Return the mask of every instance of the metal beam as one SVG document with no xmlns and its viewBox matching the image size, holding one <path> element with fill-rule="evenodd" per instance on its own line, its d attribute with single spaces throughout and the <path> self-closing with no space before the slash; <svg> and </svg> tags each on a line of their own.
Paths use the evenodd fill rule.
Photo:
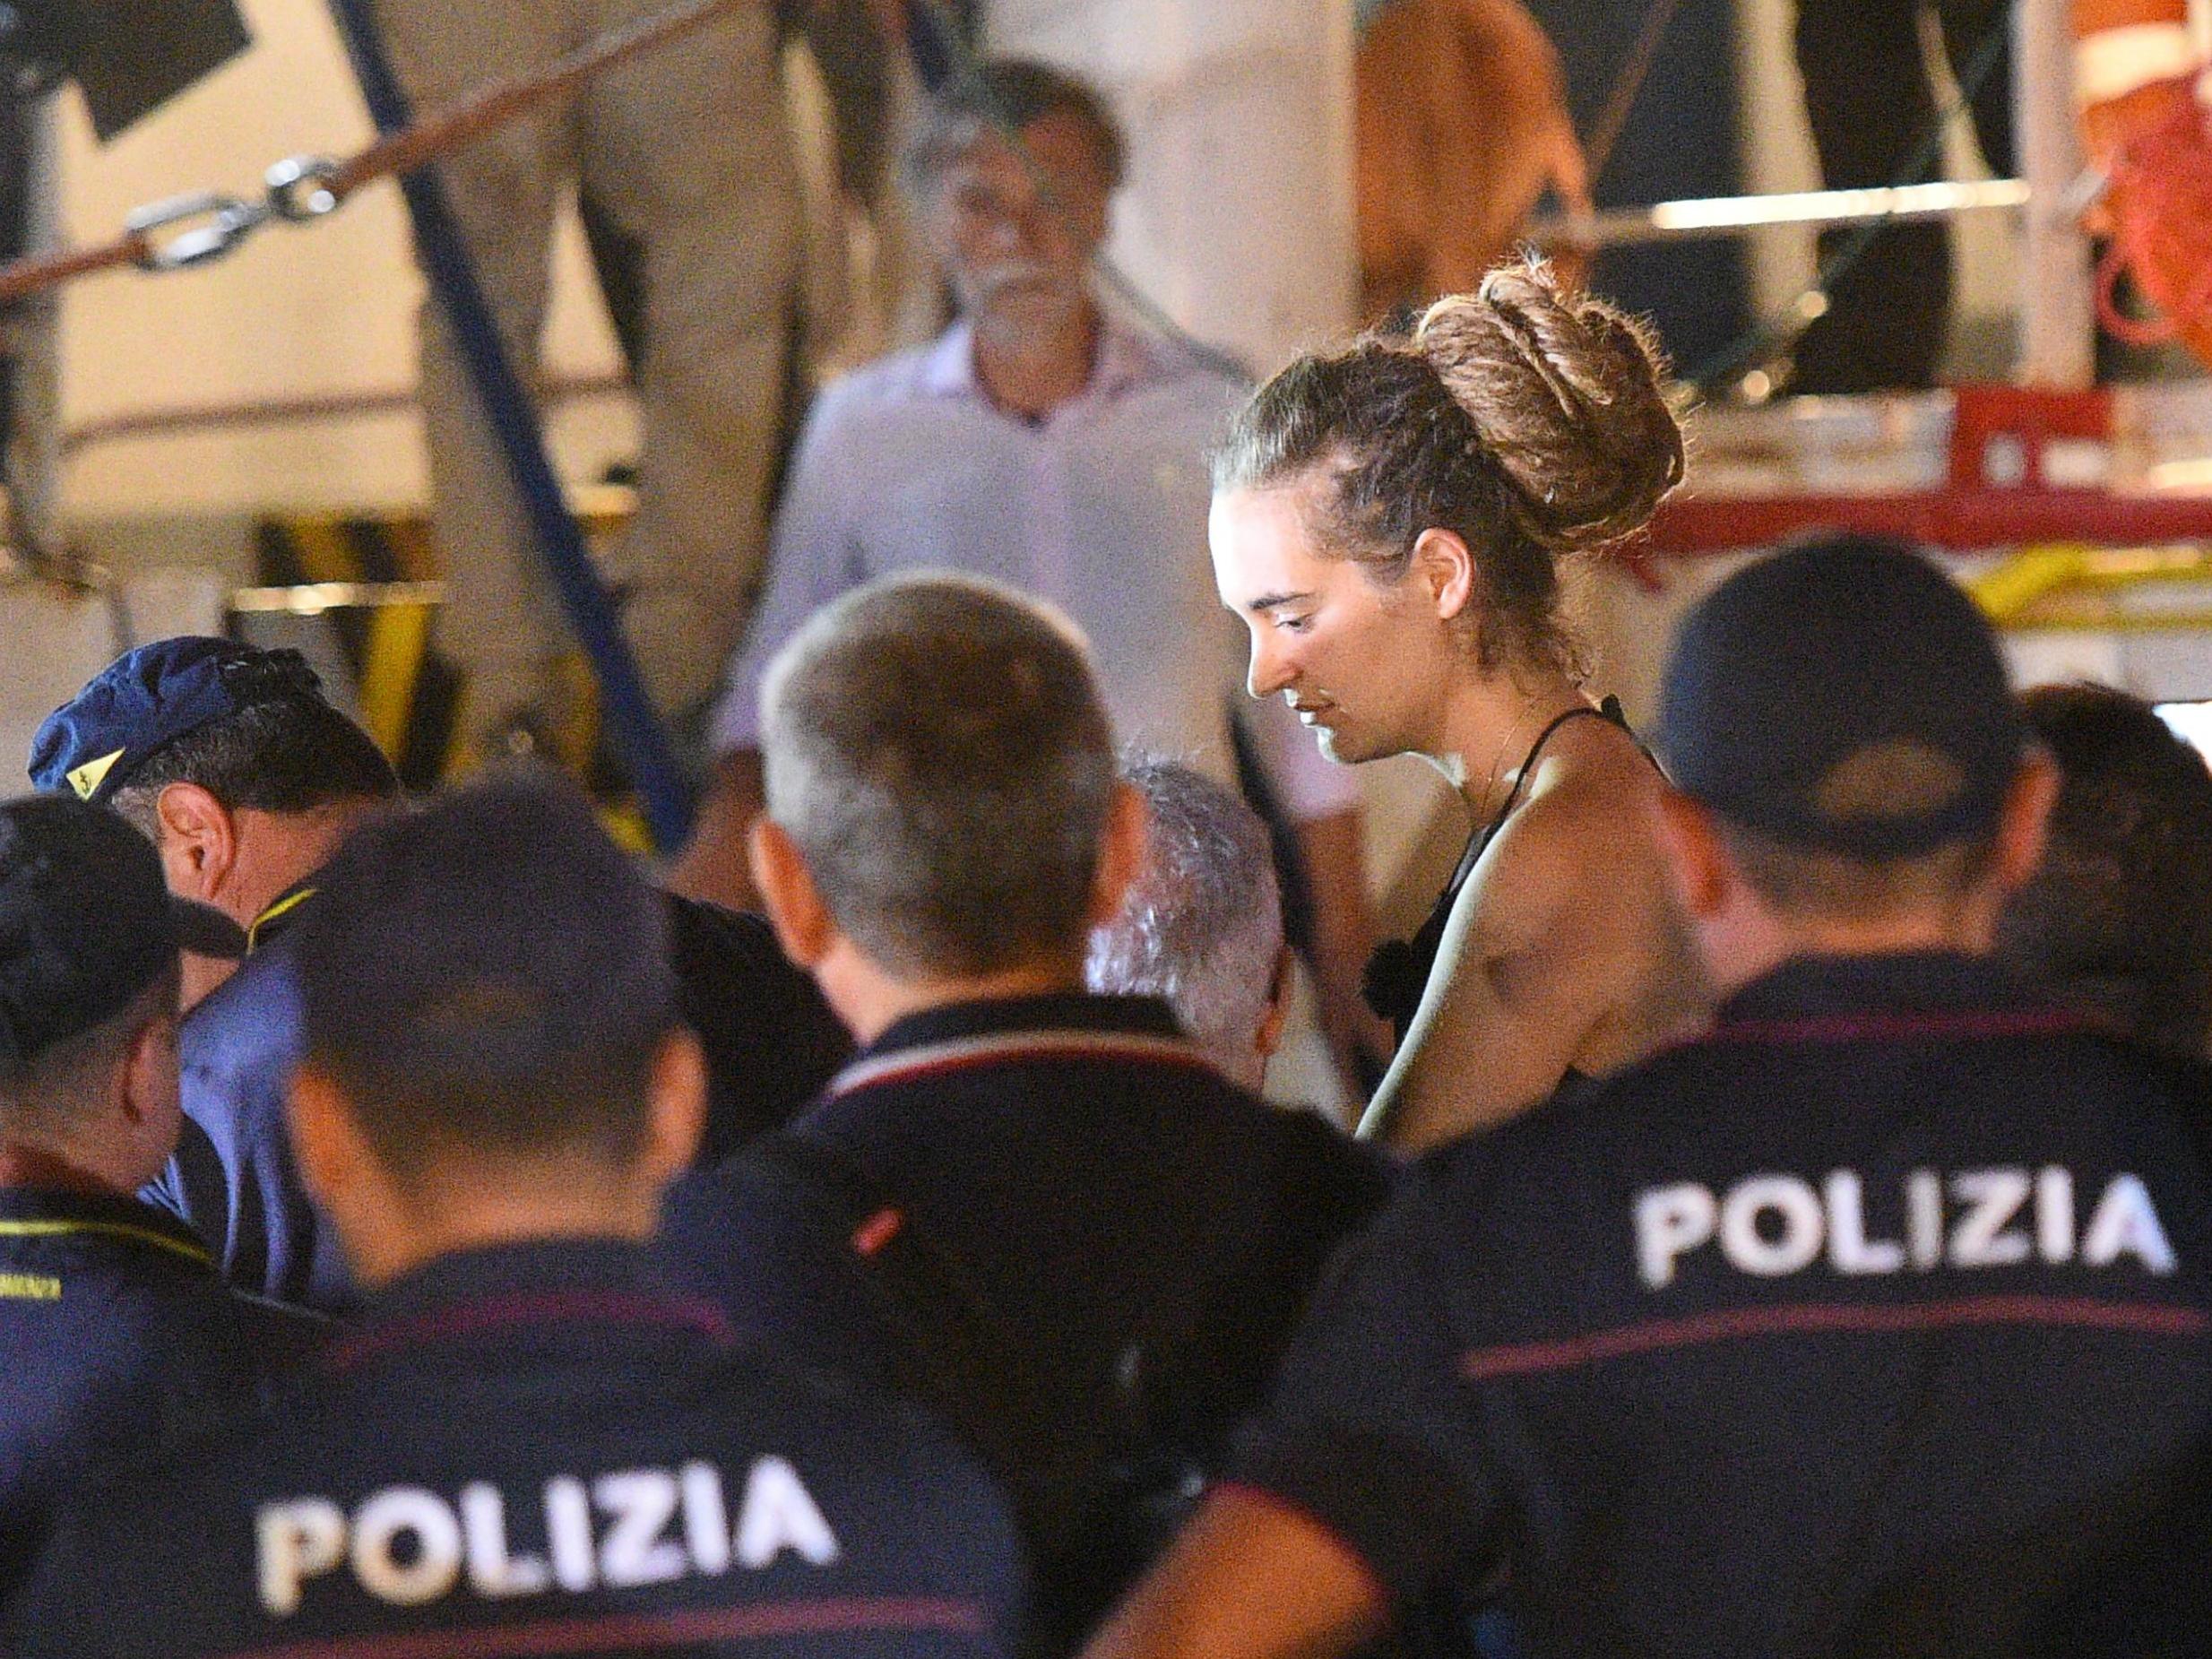
<svg viewBox="0 0 2212 1659">
<path fill-rule="evenodd" d="M 2212 496 L 2117 496 L 2096 490 L 2039 488 L 1977 488 L 1882 494 L 1810 494 L 1724 498 L 1674 497 L 1661 507 L 1647 540 L 1628 549 L 1635 557 L 1709 555 L 1774 546 L 1800 534 L 1826 530 L 1845 530 L 1902 537 L 1925 545 L 1962 551 L 2069 540 L 2109 544 L 2164 543 L 2212 540 Z"/>
<path fill-rule="evenodd" d="M 2094 382 L 2095 326 L 2089 242 L 2083 230 L 2073 184 L 2085 167 L 2072 99 L 2073 69 L 2069 0 L 2019 0 L 2015 9 L 2014 94 L 2020 165 L 2031 191 L 2020 261 L 2020 349 L 2016 378 L 2025 385 L 2064 390 L 2084 389 Z"/>
<path fill-rule="evenodd" d="M 2029 186 L 2021 180 L 2008 179 L 1680 200 L 1641 207 L 1608 210 L 1588 217 L 1551 216 L 1532 223 L 1525 238 L 1541 246 L 1602 247 L 1735 236 L 1776 226 L 1825 228 L 1886 220 L 1903 221 L 1951 217 L 1969 212 L 2019 210 L 2029 203 Z"/>
</svg>

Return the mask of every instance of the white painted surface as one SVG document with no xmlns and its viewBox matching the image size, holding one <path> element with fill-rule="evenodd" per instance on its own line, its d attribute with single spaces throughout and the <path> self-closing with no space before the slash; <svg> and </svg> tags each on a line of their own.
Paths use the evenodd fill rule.
<svg viewBox="0 0 2212 1659">
<path fill-rule="evenodd" d="M 123 634 L 118 615 L 102 595 L 39 581 L 0 581 L 0 651 L 4 651 L 7 671 L 0 676 L 0 796 L 13 796 L 30 789 L 25 764 L 33 734 L 48 714 L 70 697 L 116 653 Z"/>
</svg>

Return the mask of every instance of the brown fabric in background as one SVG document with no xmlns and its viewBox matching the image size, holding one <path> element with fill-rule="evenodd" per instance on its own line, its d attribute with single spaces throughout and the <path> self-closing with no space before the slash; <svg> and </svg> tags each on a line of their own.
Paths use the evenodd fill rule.
<svg viewBox="0 0 2212 1659">
<path fill-rule="evenodd" d="M 1394 0 L 1366 30 L 1356 57 L 1356 178 L 1363 312 L 1369 317 L 1475 286 L 1482 272 L 1511 251 L 1515 234 L 1545 190 L 1553 148 L 1566 126 L 1564 83 L 1558 55 L 1543 29 L 1516 0 Z"/>
</svg>

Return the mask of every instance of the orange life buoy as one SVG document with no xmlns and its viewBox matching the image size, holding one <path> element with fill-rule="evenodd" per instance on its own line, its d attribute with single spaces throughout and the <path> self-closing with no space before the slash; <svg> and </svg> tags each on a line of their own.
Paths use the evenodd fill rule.
<svg viewBox="0 0 2212 1659">
<path fill-rule="evenodd" d="M 2110 180 L 2104 206 L 2113 237 L 2100 278 L 2100 310 L 2109 329 L 2132 339 L 2180 337 L 2201 358 L 2212 364 L 2212 110 L 2206 99 L 2212 87 L 2188 28 L 2188 0 L 2074 0 L 2075 93 L 2086 149 Z M 2149 326 L 2123 318 L 2112 304 L 2112 287 L 2123 267 L 2162 316 Z"/>
</svg>

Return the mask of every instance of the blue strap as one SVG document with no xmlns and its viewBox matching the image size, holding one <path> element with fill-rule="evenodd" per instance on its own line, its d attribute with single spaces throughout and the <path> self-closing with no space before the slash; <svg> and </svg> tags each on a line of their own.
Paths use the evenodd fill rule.
<svg viewBox="0 0 2212 1659">
<path fill-rule="evenodd" d="M 536 542 L 554 581 L 572 627 L 592 665 L 600 685 L 603 715 L 635 785 L 655 842 L 665 851 L 681 844 L 690 821 L 690 791 L 652 705 L 620 629 L 614 603 L 601 584 L 582 535 L 548 459 L 533 407 L 505 354 L 463 238 L 436 173 L 426 168 L 401 179 L 426 272 L 454 329 L 468 370 L 505 456 Z M 370 113 L 380 134 L 408 125 L 413 115 L 383 48 L 367 0 L 329 0 Z"/>
<path fill-rule="evenodd" d="M 906 0 L 907 47 L 923 91 L 934 98 L 942 94 L 961 69 L 969 54 L 964 42 L 957 37 L 959 21 L 940 0 Z"/>
</svg>

